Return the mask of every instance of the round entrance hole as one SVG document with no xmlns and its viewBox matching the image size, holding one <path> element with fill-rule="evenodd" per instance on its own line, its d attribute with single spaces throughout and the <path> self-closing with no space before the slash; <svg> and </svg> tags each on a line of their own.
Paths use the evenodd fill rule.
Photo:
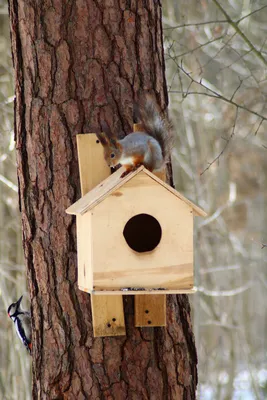
<svg viewBox="0 0 267 400">
<path fill-rule="evenodd" d="M 126 224 L 123 231 L 124 238 L 131 249 L 139 253 L 151 251 L 155 249 L 159 243 L 161 239 L 162 235 L 162 230 L 160 225 L 156 218 L 150 215 L 146 214 L 138 214 L 130 219 Z"/>
</svg>

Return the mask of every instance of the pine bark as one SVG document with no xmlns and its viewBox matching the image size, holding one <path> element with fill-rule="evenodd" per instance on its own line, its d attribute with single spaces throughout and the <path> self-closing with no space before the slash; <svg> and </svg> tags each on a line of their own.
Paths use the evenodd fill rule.
<svg viewBox="0 0 267 400">
<path fill-rule="evenodd" d="M 156 0 L 69 0 L 9 0 L 12 50 L 15 74 L 15 132 L 17 155 L 20 207 L 22 219 L 23 241 L 31 302 L 33 333 L 33 399 L 154 399 L 194 399 L 197 380 L 197 358 L 191 324 L 189 300 L 186 295 L 167 297 L 167 328 L 134 328 L 133 298 L 126 296 L 124 300 L 127 332 L 127 337 L 93 338 L 89 295 L 80 291 L 77 287 L 75 219 L 65 213 L 65 209 L 80 197 L 79 178 L 75 135 L 84 132 L 94 132 L 100 129 L 100 121 L 104 119 L 119 134 L 130 131 L 132 123 L 132 106 L 134 95 L 140 90 L 153 90 L 163 110 L 167 105 L 167 97 L 162 37 L 161 4 Z"/>
</svg>

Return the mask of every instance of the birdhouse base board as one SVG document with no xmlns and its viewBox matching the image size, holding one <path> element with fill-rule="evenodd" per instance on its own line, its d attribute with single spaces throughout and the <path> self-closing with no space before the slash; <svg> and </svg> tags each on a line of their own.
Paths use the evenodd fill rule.
<svg viewBox="0 0 267 400">
<path fill-rule="evenodd" d="M 148 295 L 171 294 L 192 294 L 196 292 L 197 290 L 193 288 L 194 289 L 174 290 L 147 290 L 141 291 L 135 290 L 131 290 L 123 291 L 125 290 L 119 291 L 93 291 L 91 292 L 95 295 L 100 295 L 104 293 L 106 294 L 104 295 L 116 295 L 120 294 L 125 295 Z"/>
<path fill-rule="evenodd" d="M 85 292 L 96 295 L 147 295 L 174 294 L 192 294 L 196 293 L 197 289 L 194 287 L 190 289 L 176 289 L 178 290 L 173 289 L 167 290 L 169 289 L 163 290 L 151 289 L 145 290 L 141 290 L 129 288 L 130 289 L 127 288 L 119 290 L 91 290 L 87 288 L 85 288 L 79 285 L 79 289 Z"/>
</svg>

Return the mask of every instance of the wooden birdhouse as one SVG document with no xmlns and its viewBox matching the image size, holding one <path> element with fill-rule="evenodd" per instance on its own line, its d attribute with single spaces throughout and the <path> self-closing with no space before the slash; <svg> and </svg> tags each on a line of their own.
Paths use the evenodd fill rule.
<svg viewBox="0 0 267 400">
<path fill-rule="evenodd" d="M 90 293 L 98 291 L 116 292 L 125 294 L 140 291 L 155 292 L 164 291 L 170 293 L 183 290 L 189 290 L 193 288 L 193 215 L 205 216 L 205 212 L 188 200 L 175 190 L 142 166 L 121 179 L 124 168 L 120 169 L 105 180 L 67 209 L 67 213 L 76 215 L 78 227 L 78 284 L 81 289 Z"/>
<path fill-rule="evenodd" d="M 88 186 L 93 189 L 88 192 L 83 191 L 83 196 L 65 211 L 77 216 L 78 284 L 80 289 L 91 294 L 94 299 L 100 294 L 105 299 L 104 308 L 111 304 L 105 295 L 117 295 L 121 299 L 121 295 L 134 294 L 136 298 L 140 298 L 144 295 L 154 295 L 154 300 L 159 295 L 171 293 L 189 293 L 193 291 L 194 280 L 193 253 L 193 230 L 194 216 L 206 216 L 205 212 L 174 189 L 142 166 L 122 178 L 123 167 L 102 181 L 96 185 L 91 182 Z M 85 154 L 82 145 L 79 152 L 79 159 L 90 160 L 91 167 L 99 156 L 99 147 L 91 150 L 91 154 Z M 107 327 L 112 327 L 112 321 L 118 321 L 113 315 L 112 306 L 106 320 Z M 80 163 L 80 174 L 83 182 L 88 171 L 88 165 Z M 150 318 L 146 323 L 154 325 L 164 325 L 164 321 L 158 324 Z M 149 313 L 147 302 L 143 307 L 143 313 Z M 91 136 L 91 143 L 97 143 L 95 135 Z M 99 312 L 103 313 L 103 307 L 99 305 Z M 157 316 L 157 309 L 155 309 L 155 319 Z M 105 175 L 105 171 L 99 174 Z"/>
</svg>

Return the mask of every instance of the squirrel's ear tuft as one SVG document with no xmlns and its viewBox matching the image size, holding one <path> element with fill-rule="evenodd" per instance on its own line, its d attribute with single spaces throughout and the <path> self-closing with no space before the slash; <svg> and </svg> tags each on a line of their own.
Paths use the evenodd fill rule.
<svg viewBox="0 0 267 400">
<path fill-rule="evenodd" d="M 111 130 L 109 126 L 106 121 L 101 121 L 100 125 L 101 124 L 102 133 L 103 131 L 108 139 L 112 137 L 113 137 L 112 131 Z"/>
<path fill-rule="evenodd" d="M 108 143 L 107 137 L 106 137 L 105 133 L 101 132 L 102 133 L 96 133 L 96 135 L 98 139 L 103 146 L 106 146 Z"/>
<path fill-rule="evenodd" d="M 112 138 L 110 138 L 110 142 L 112 146 L 116 149 L 118 149 L 118 145 L 116 144 L 118 144 L 116 139 Z"/>
<path fill-rule="evenodd" d="M 139 122 L 140 122 L 140 113 L 139 104 L 135 101 L 134 100 L 133 107 L 133 123 L 135 123 L 135 124 Z"/>
<path fill-rule="evenodd" d="M 110 139 L 112 136 L 111 130 L 106 122 L 107 121 L 101 121 L 100 124 L 101 128 L 101 132 L 100 133 L 96 133 L 98 139 L 104 147 L 105 146 L 110 145 Z"/>
</svg>

